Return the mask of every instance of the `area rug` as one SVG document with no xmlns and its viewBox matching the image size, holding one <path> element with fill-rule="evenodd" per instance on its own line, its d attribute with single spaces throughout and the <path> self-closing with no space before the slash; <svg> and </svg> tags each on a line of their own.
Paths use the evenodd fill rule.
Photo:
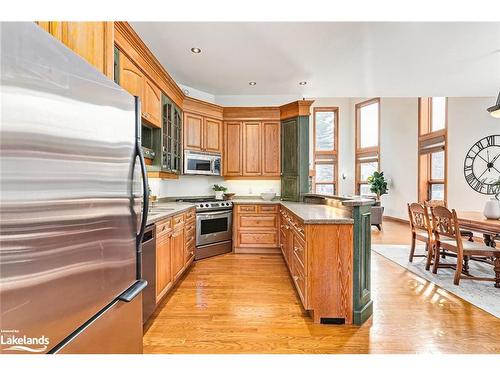
<svg viewBox="0 0 500 375">
<path fill-rule="evenodd" d="M 372 250 L 390 260 L 398 264 L 419 276 L 431 282 L 495 316 L 500 319 L 500 288 L 495 288 L 492 282 L 487 281 L 461 280 L 459 287 L 453 284 L 454 269 L 439 269 L 437 274 L 425 270 L 425 264 L 426 258 L 421 257 L 415 258 L 411 264 L 408 259 L 410 249 L 408 245 L 372 245 Z M 476 276 L 493 277 L 493 267 L 487 264 L 473 261 L 469 262 L 471 274 Z M 424 246 L 417 246 L 415 254 L 424 254 Z"/>
</svg>

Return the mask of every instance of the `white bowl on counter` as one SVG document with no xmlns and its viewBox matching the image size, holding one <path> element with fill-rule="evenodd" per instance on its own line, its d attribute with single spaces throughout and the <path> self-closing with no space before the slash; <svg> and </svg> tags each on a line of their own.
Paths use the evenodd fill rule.
<svg viewBox="0 0 500 375">
<path fill-rule="evenodd" d="M 276 197 L 276 193 L 272 192 L 268 192 L 266 193 L 261 193 L 260 195 L 263 200 L 267 201 L 271 201 Z"/>
</svg>

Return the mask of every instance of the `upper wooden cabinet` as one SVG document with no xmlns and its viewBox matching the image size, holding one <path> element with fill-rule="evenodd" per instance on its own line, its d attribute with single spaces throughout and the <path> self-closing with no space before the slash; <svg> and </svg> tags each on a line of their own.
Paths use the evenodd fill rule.
<svg viewBox="0 0 500 375">
<path fill-rule="evenodd" d="M 204 143 L 204 150 L 210 152 L 215 152 L 222 153 L 222 121 L 214 119 L 208 118 L 204 118 L 204 135 L 203 139 Z"/>
<path fill-rule="evenodd" d="M 224 141 L 223 164 L 223 172 L 224 176 L 234 177 L 243 175 L 242 164 L 242 123 L 238 121 L 234 121 L 230 122 L 225 122 L 224 127 Z"/>
<path fill-rule="evenodd" d="M 280 124 L 279 120 L 274 122 L 262 122 L 262 176 L 280 176 Z"/>
<path fill-rule="evenodd" d="M 101 72 L 113 80 L 113 69 L 114 29 L 113 22 L 60 22 L 56 21 L 44 22 L 37 22 L 39 26 L 54 36 L 68 47 L 87 61 Z"/>
<path fill-rule="evenodd" d="M 218 153 L 222 153 L 222 121 L 215 119 L 205 117 L 194 113 L 184 112 L 184 148 L 191 150 L 213 152 Z"/>
<path fill-rule="evenodd" d="M 259 178 L 280 177 L 280 125 L 279 121 L 226 121 L 224 127 L 224 176 L 229 177 L 244 177 Z"/>
<path fill-rule="evenodd" d="M 119 51 L 118 56 L 118 77 L 115 77 L 115 81 L 132 95 L 140 97 L 141 101 L 141 112 L 142 118 L 152 126 L 160 128 L 161 126 L 161 91 L 142 71 L 131 59 L 126 56 L 123 52 Z"/>
<path fill-rule="evenodd" d="M 217 153 L 222 153 L 223 145 L 223 125 L 222 120 L 223 108 L 217 105 L 189 97 L 185 97 L 183 104 L 184 116 L 184 148 L 189 150 L 210 152 Z"/>
<path fill-rule="evenodd" d="M 161 92 L 159 88 L 149 79 L 145 78 L 143 87 L 144 89 L 143 93 L 142 110 L 142 116 L 152 125 L 157 127 L 161 127 Z"/>
<path fill-rule="evenodd" d="M 145 78 L 142 72 L 124 53 L 120 52 L 119 57 L 118 69 L 119 75 L 116 80 L 120 85 L 123 88 L 127 91 L 132 95 L 137 96 L 142 98 L 144 89 L 143 87 Z M 140 109 L 143 111 L 143 108 Z"/>
<path fill-rule="evenodd" d="M 262 142 L 261 127 L 261 122 L 243 122 L 243 176 L 260 176 L 262 173 L 262 163 L 261 146 Z"/>
<path fill-rule="evenodd" d="M 188 113 L 184 113 L 184 148 L 188 149 L 201 151 L 203 147 L 203 142 L 202 138 L 203 134 L 203 117 L 195 114 Z"/>
</svg>

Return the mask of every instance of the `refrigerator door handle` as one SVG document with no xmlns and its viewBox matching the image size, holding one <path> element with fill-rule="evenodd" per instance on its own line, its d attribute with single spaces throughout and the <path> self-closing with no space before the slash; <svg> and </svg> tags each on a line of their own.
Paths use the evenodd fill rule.
<svg viewBox="0 0 500 375">
<path fill-rule="evenodd" d="M 119 300 L 125 302 L 130 302 L 145 289 L 148 284 L 146 280 L 142 279 L 139 280 L 135 282 L 135 283 L 119 296 L 118 297 Z"/>
<path fill-rule="evenodd" d="M 144 233 L 147 222 L 148 213 L 149 207 L 149 191 L 147 177 L 147 171 L 141 146 L 140 141 L 141 114 L 140 105 L 140 100 L 137 96 L 136 99 L 136 155 L 139 156 L 142 177 L 143 197 L 143 206 L 142 219 L 139 232 L 136 238 L 137 249 L 140 250 L 140 247 Z"/>
</svg>

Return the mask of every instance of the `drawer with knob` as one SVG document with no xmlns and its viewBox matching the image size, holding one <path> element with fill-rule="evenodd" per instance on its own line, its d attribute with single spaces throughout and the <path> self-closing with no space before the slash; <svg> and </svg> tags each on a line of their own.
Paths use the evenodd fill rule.
<svg viewBox="0 0 500 375">
<path fill-rule="evenodd" d="M 186 224 L 187 222 L 194 221 L 196 216 L 195 211 L 195 209 L 189 209 L 185 214 L 185 220 Z"/>
<path fill-rule="evenodd" d="M 307 309 L 307 302 L 306 287 L 307 287 L 306 283 L 306 279 L 304 271 L 303 266 L 297 257 L 296 252 L 292 256 L 292 277 L 297 289 L 299 295 L 305 308 Z"/>
<path fill-rule="evenodd" d="M 175 215 L 172 219 L 172 224 L 174 228 L 175 229 L 176 229 L 180 227 L 184 224 L 184 214 L 178 214 L 180 215 Z"/>
<path fill-rule="evenodd" d="M 258 206 L 258 212 L 263 213 L 277 213 L 278 211 L 278 205 L 276 204 L 263 204 Z"/>
<path fill-rule="evenodd" d="M 170 217 L 169 219 L 156 223 L 156 235 L 157 237 L 161 237 L 168 234 L 172 231 L 172 221 Z"/>
<path fill-rule="evenodd" d="M 257 213 L 257 205 L 237 205 L 237 211 L 240 213 Z"/>
<path fill-rule="evenodd" d="M 306 262 L 306 257 L 305 244 L 299 236 L 295 235 L 293 237 L 293 251 L 297 257 L 301 264 L 301 268 L 302 268 L 304 274 L 306 274 L 305 266 Z"/>
</svg>

